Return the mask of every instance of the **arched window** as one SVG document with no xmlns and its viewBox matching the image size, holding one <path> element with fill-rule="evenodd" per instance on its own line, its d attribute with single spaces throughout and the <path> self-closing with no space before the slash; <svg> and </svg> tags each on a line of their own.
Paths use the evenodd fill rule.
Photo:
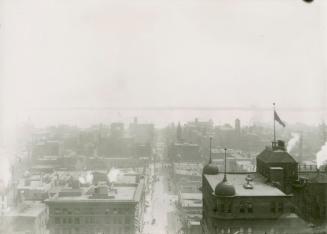
<svg viewBox="0 0 327 234">
<path fill-rule="evenodd" d="M 252 203 L 248 202 L 247 205 L 247 209 L 248 213 L 253 213 L 253 207 Z"/>
<path fill-rule="evenodd" d="M 270 205 L 270 210 L 272 213 L 276 213 L 276 203 L 275 202 L 271 202 Z"/>
<path fill-rule="evenodd" d="M 228 209 L 227 210 L 228 213 L 231 213 L 232 211 L 232 204 L 230 201 L 227 206 Z"/>
<path fill-rule="evenodd" d="M 240 204 L 240 213 L 245 213 L 245 205 L 243 201 L 241 201 Z"/>
<path fill-rule="evenodd" d="M 278 205 L 278 212 L 283 213 L 284 209 L 284 205 L 283 202 L 279 202 Z"/>
</svg>

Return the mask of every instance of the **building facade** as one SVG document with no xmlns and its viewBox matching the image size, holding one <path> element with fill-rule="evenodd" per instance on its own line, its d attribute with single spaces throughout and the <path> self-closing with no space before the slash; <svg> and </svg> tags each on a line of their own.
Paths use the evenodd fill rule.
<svg viewBox="0 0 327 234">
<path fill-rule="evenodd" d="M 204 169 L 202 190 L 203 196 L 203 217 L 201 223 L 203 233 L 209 234 L 243 233 L 241 234 L 286 233 L 311 233 L 305 221 L 296 214 L 296 208 L 293 202 L 294 195 L 291 191 L 291 180 L 297 179 L 297 164 L 286 152 L 283 142 L 273 144 L 271 149 L 267 148 L 257 157 L 257 172 L 249 173 L 211 173 Z M 275 164 L 276 160 L 277 157 L 279 160 L 279 164 Z"/>
<path fill-rule="evenodd" d="M 144 181 L 140 180 L 138 184 L 123 185 L 117 186 L 108 185 L 104 183 L 99 183 L 98 185 L 85 188 L 63 190 L 56 196 L 47 200 L 46 203 L 49 208 L 49 226 L 50 234 L 92 234 L 96 233 L 107 234 L 132 234 L 141 233 L 143 224 L 144 190 Z"/>
</svg>

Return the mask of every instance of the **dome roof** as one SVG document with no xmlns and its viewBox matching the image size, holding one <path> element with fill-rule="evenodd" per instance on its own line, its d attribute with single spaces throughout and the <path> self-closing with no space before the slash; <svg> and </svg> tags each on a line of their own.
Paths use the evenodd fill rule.
<svg viewBox="0 0 327 234">
<path fill-rule="evenodd" d="M 216 175 L 220 172 L 219 171 L 217 166 L 211 163 L 208 163 L 203 169 L 203 174 L 212 175 Z"/>
<path fill-rule="evenodd" d="M 236 195 L 235 194 L 235 189 L 233 185 L 225 180 L 225 179 L 219 183 L 216 187 L 214 192 L 216 196 L 227 197 Z"/>
</svg>

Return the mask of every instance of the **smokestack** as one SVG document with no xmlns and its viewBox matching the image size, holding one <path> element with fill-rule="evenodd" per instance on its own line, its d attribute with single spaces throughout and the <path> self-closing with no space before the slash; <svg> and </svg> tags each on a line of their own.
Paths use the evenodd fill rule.
<svg viewBox="0 0 327 234">
<path fill-rule="evenodd" d="M 303 134 L 301 131 L 300 135 L 299 144 L 299 162 L 302 162 L 303 160 Z"/>
</svg>

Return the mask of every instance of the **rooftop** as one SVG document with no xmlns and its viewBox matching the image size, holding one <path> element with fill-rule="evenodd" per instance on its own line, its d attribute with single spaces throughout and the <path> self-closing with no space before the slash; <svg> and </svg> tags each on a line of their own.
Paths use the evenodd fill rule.
<svg viewBox="0 0 327 234">
<path fill-rule="evenodd" d="M 270 184 L 266 182 L 266 178 L 258 173 L 238 173 L 236 174 L 227 174 L 227 181 L 233 185 L 235 189 L 235 196 L 237 197 L 256 196 L 260 197 L 267 196 L 288 196 L 277 188 Z M 216 175 L 205 175 L 206 180 L 207 180 L 211 187 L 212 191 L 215 191 L 216 185 L 223 180 L 224 174 L 223 173 Z M 243 187 L 247 183 L 245 179 L 247 175 L 250 175 L 253 180 L 249 183 L 254 187 L 251 189 Z"/>
<path fill-rule="evenodd" d="M 180 195 L 181 199 L 186 200 L 202 200 L 202 193 L 180 193 Z"/>
<path fill-rule="evenodd" d="M 28 217 L 33 218 L 37 217 L 46 210 L 46 206 L 44 203 L 33 201 L 25 201 L 24 203 L 12 209 L 10 209 L 6 215 L 8 217 Z"/>
<path fill-rule="evenodd" d="M 296 162 L 292 156 L 286 151 L 280 149 L 274 150 L 270 147 L 266 147 L 257 157 L 257 159 L 267 163 L 296 163 Z"/>
<path fill-rule="evenodd" d="M 173 167 L 174 171 L 175 174 L 184 175 L 190 175 L 201 176 L 203 167 L 202 164 L 198 163 L 174 163 Z"/>
<path fill-rule="evenodd" d="M 315 172 L 307 172 L 299 173 L 299 175 L 300 177 L 308 179 L 309 183 L 323 183 L 327 184 L 327 173 L 325 172 L 319 172 L 319 174 L 316 170 Z"/>
<path fill-rule="evenodd" d="M 61 189 L 60 194 L 53 197 L 45 201 L 49 203 L 58 202 L 88 202 L 86 203 L 95 202 L 138 202 L 142 193 L 144 186 L 143 179 L 139 184 L 135 184 L 121 185 L 114 186 L 108 190 L 108 194 L 99 194 L 102 196 L 94 196 L 96 186 L 83 187 L 78 189 Z"/>
</svg>

